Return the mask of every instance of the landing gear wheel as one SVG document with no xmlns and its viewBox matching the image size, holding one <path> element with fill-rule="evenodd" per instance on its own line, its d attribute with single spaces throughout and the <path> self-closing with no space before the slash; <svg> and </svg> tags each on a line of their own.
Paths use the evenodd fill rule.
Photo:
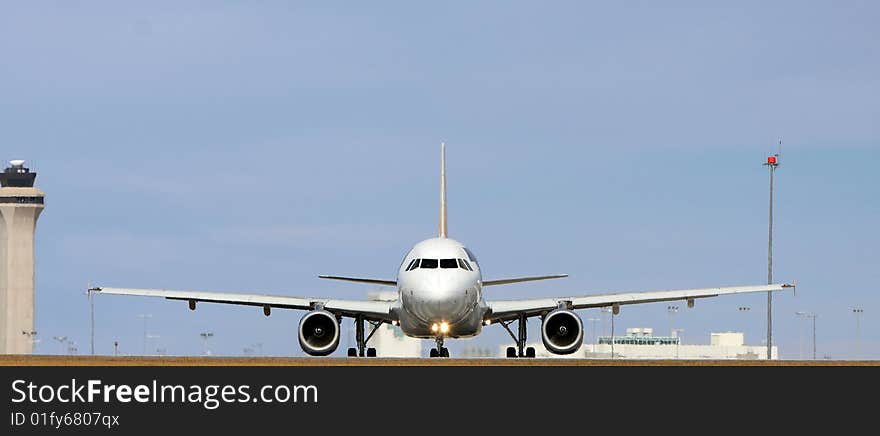
<svg viewBox="0 0 880 436">
<path fill-rule="evenodd" d="M 517 351 L 515 347 L 507 347 L 506 350 L 506 357 L 509 358 L 516 358 L 517 356 Z"/>
<path fill-rule="evenodd" d="M 536 356 L 536 352 L 534 347 L 527 347 L 526 350 L 526 356 L 524 357 L 531 358 L 535 358 Z"/>
<path fill-rule="evenodd" d="M 348 349 L 347 353 L 348 357 L 357 357 L 357 349 L 355 348 L 348 348 Z"/>
<path fill-rule="evenodd" d="M 376 357 L 377 354 L 376 349 L 377 348 L 367 348 L 367 353 L 366 351 L 367 357 Z"/>
<path fill-rule="evenodd" d="M 444 341 L 443 335 L 435 337 L 436 347 L 431 349 L 431 357 L 449 357 L 449 353 L 447 348 L 443 347 Z"/>
</svg>

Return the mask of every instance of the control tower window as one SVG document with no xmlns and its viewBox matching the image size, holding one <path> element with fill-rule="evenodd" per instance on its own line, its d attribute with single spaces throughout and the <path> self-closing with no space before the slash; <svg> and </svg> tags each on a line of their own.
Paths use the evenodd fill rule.
<svg viewBox="0 0 880 436">
<path fill-rule="evenodd" d="M 438 266 L 438 260 L 436 259 L 422 259 L 421 262 L 420 266 L 421 268 L 430 269 L 436 269 Z"/>
<path fill-rule="evenodd" d="M 458 267 L 457 259 L 440 259 L 440 267 L 446 269 L 457 269 Z"/>
</svg>

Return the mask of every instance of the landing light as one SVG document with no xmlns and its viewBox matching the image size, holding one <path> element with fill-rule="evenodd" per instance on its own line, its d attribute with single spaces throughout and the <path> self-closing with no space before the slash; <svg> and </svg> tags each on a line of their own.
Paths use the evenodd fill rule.
<svg viewBox="0 0 880 436">
<path fill-rule="evenodd" d="M 431 327 L 431 331 L 435 333 L 438 332 L 439 327 L 437 323 L 433 323 Z"/>
<path fill-rule="evenodd" d="M 443 321 L 440 325 L 440 332 L 444 334 L 449 332 L 449 327 L 448 323 L 444 322 Z"/>
<path fill-rule="evenodd" d="M 485 319 L 483 323 L 485 326 L 489 326 L 490 325 L 492 321 L 489 319 Z"/>
</svg>

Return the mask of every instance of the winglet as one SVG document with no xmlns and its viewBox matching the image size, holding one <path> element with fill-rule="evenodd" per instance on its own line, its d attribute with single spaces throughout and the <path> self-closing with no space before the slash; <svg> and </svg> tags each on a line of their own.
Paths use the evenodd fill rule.
<svg viewBox="0 0 880 436">
<path fill-rule="evenodd" d="M 796 294 L 798 283 L 797 278 L 793 279 L 793 283 L 789 284 L 787 283 L 782 285 L 783 288 L 792 288 L 793 294 L 796 298 Z"/>
<path fill-rule="evenodd" d="M 445 147 L 445 143 L 441 143 L 441 176 L 440 199 L 439 235 L 440 238 L 447 238 L 448 234 L 447 229 L 447 208 L 446 185 L 446 170 Z"/>
</svg>

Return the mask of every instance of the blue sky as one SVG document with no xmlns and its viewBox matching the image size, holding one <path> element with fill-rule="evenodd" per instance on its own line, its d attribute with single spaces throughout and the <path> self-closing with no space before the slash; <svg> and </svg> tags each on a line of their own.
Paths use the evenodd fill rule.
<svg viewBox="0 0 880 436">
<path fill-rule="evenodd" d="M 146 5 L 58 1 L 0 5 L 0 159 L 28 159 L 48 200 L 37 233 L 37 329 L 42 353 L 59 351 L 51 336 L 67 334 L 88 350 L 88 303 L 82 292 L 87 282 L 121 286 L 248 291 L 361 298 L 373 288 L 318 280 L 319 273 L 391 278 L 409 246 L 436 233 L 438 142 L 448 142 L 450 235 L 474 248 L 488 277 L 566 272 L 570 279 L 488 289 L 487 299 L 759 283 L 766 280 L 767 172 L 761 163 L 779 136 L 783 138 L 783 164 L 777 175 L 776 277 L 800 280 L 799 293 L 776 296 L 775 333 L 783 357 L 797 357 L 803 325 L 794 311 L 817 311 L 819 354 L 852 358 L 855 345 L 852 306 L 863 306 L 862 334 L 866 356 L 880 358 L 878 318 L 880 175 L 878 6 L 873 2 L 744 2 L 730 7 L 693 3 L 453 2 L 428 6 L 409 2 L 316 4 L 153 1 Z M 192 314 L 182 302 L 106 296 L 97 300 L 97 352 L 109 354 L 116 339 L 125 353 L 141 351 L 143 327 L 136 314 L 153 314 L 147 329 L 160 337 L 150 344 L 176 354 L 200 353 L 199 331 L 214 330 L 216 353 L 236 354 L 257 341 L 271 354 L 300 355 L 294 333 L 300 313 L 278 311 L 266 319 L 255 309 L 205 305 Z M 717 298 L 679 312 L 674 321 L 688 343 L 706 343 L 710 331 L 745 330 L 749 344 L 763 339 L 765 295 Z M 668 328 L 666 303 L 624 308 L 617 326 Z M 452 344 L 453 353 L 468 345 L 494 347 L 506 338 L 502 329 L 490 328 L 479 338 Z"/>
</svg>

